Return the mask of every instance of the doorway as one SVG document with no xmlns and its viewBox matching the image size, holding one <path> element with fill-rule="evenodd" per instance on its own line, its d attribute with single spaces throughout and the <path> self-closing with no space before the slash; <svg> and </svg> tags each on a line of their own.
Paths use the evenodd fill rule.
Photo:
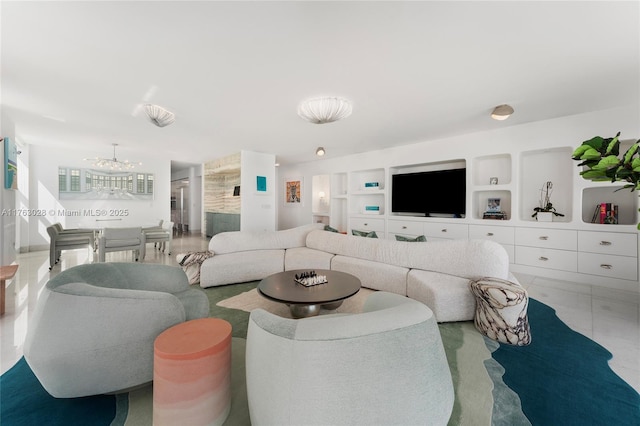
<svg viewBox="0 0 640 426">
<path fill-rule="evenodd" d="M 189 209 L 190 179 L 180 179 L 171 182 L 171 220 L 174 224 L 175 231 L 179 234 L 185 234 L 189 233 L 189 220 L 190 214 Z"/>
</svg>

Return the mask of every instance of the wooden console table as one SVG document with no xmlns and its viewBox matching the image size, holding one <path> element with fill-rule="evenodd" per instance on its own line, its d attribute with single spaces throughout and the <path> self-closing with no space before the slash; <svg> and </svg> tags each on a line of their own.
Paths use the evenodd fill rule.
<svg viewBox="0 0 640 426">
<path fill-rule="evenodd" d="M 0 315 L 4 315 L 5 311 L 5 292 L 6 280 L 13 278 L 17 271 L 19 265 L 15 265 L 1 266 L 0 269 Z"/>
</svg>

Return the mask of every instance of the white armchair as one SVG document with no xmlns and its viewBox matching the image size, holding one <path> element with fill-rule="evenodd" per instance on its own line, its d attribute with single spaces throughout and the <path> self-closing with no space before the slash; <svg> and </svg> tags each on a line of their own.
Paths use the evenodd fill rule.
<svg viewBox="0 0 640 426">
<path fill-rule="evenodd" d="M 252 311 L 249 320 L 246 351 L 246 379 L 250 417 L 252 425 L 446 425 L 452 412 L 454 400 L 453 384 L 439 330 L 433 312 L 424 304 L 397 294 L 377 292 L 367 298 L 363 313 L 350 315 L 328 315 L 295 320 L 279 317 L 261 309 Z"/>
<path fill-rule="evenodd" d="M 106 252 L 129 251 L 133 251 L 135 262 L 140 259 L 144 259 L 146 247 L 146 238 L 141 227 L 134 227 L 132 228 L 105 228 L 102 232 L 99 238 L 99 262 L 105 262 Z"/>
</svg>

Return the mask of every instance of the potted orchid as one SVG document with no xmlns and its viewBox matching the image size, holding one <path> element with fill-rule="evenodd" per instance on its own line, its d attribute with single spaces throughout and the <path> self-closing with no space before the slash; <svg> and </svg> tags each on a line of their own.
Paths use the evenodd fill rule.
<svg viewBox="0 0 640 426">
<path fill-rule="evenodd" d="M 553 188 L 553 185 L 551 181 L 546 181 L 543 185 L 540 191 L 540 195 L 539 206 L 534 208 L 534 212 L 532 216 L 534 218 L 538 221 L 547 222 L 553 221 L 553 216 L 559 216 L 563 218 L 564 214 L 557 212 L 550 200 Z"/>
</svg>

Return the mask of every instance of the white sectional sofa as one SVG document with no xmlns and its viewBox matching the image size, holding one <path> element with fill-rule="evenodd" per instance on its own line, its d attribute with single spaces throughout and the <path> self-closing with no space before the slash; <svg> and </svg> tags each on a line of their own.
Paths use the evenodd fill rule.
<svg viewBox="0 0 640 426">
<path fill-rule="evenodd" d="M 469 288 L 469 280 L 487 277 L 493 277 L 518 282 L 509 271 L 508 255 L 502 246 L 494 242 L 485 240 L 458 240 L 427 242 L 407 242 L 345 235 L 323 230 L 324 225 L 313 224 L 276 232 L 229 232 L 217 234 L 210 240 L 209 249 L 215 255 L 202 263 L 200 285 L 205 288 L 213 286 L 257 280 L 278 272 L 295 269 L 327 269 L 343 271 L 356 276 L 361 280 L 363 287 L 400 294 L 422 302 L 431 308 L 438 322 L 461 321 L 473 320 L 475 311 L 475 298 Z"/>
</svg>

